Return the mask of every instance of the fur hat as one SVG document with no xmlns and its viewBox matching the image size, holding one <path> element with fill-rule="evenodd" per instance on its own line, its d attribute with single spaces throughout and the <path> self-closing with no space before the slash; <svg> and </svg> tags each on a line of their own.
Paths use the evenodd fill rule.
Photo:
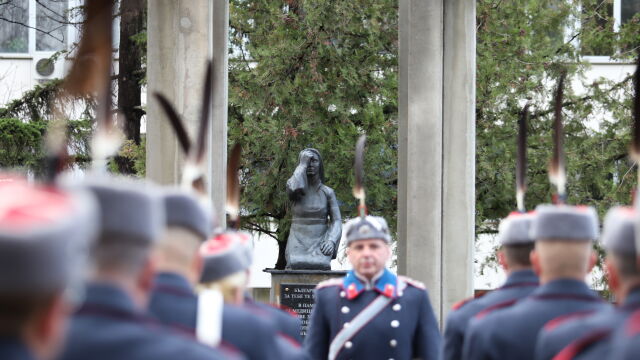
<svg viewBox="0 0 640 360">
<path fill-rule="evenodd" d="M 531 226 L 531 232 L 530 236 L 537 241 L 557 240 L 592 241 L 598 238 L 599 228 L 598 218 L 594 207 L 583 206 L 559 205 L 542 204 L 536 207 L 536 215 L 533 220 Z"/>
</svg>

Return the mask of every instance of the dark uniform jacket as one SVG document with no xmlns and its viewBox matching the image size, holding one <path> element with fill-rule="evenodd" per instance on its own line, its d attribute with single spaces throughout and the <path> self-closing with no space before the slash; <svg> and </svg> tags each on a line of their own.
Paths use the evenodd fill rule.
<svg viewBox="0 0 640 360">
<path fill-rule="evenodd" d="M 295 315 L 291 314 L 284 310 L 275 307 L 271 305 L 256 301 L 247 295 L 245 298 L 245 308 L 249 309 L 260 316 L 267 318 L 273 321 L 280 334 L 291 342 L 300 346 L 302 345 L 301 326 L 301 320 Z"/>
<path fill-rule="evenodd" d="M 444 335 L 444 344 L 443 359 L 448 360 L 457 360 L 461 358 L 465 332 L 470 319 L 485 309 L 490 309 L 495 306 L 501 306 L 504 304 L 514 302 L 527 296 L 537 288 L 538 284 L 538 278 L 532 270 L 522 270 L 511 273 L 503 286 L 487 294 L 480 298 L 474 299 L 461 303 L 452 310 L 447 317 L 446 325 Z"/>
<path fill-rule="evenodd" d="M 606 359 L 611 351 L 611 334 L 623 324 L 633 311 L 640 309 L 640 287 L 630 293 L 620 307 L 608 309 L 590 314 L 586 313 L 566 320 L 557 324 L 547 323 L 539 335 L 536 347 L 536 359 L 551 359 L 558 354 L 561 359 Z"/>
<path fill-rule="evenodd" d="M 626 321 L 618 324 L 618 325 L 609 339 L 610 344 L 608 345 L 610 352 L 606 359 L 619 360 L 625 360 L 638 359 L 638 354 L 640 354 L 640 309 L 632 312 Z"/>
<path fill-rule="evenodd" d="M 0 359 L 5 360 L 32 360 L 36 359 L 31 355 L 31 353 L 23 342 L 17 338 L 0 337 Z"/>
<path fill-rule="evenodd" d="M 276 330 L 269 321 L 254 314 L 241 307 L 225 304 L 222 316 L 222 342 L 238 350 L 251 360 L 279 360 L 283 358 L 288 358 L 295 349 L 289 349 L 290 344 L 286 344 L 275 336 Z M 188 281 L 182 276 L 172 273 L 161 273 L 156 278 L 149 306 L 150 313 L 162 323 L 171 326 L 180 328 L 191 334 L 195 334 L 197 315 L 198 299 Z"/>
<path fill-rule="evenodd" d="M 546 323 L 558 317 L 579 312 L 604 310 L 611 305 L 605 302 L 582 281 L 570 279 L 559 279 L 540 286 L 529 296 L 510 307 L 496 311 L 481 319 L 472 320 L 466 333 L 463 354 L 463 359 L 533 359 L 537 337 L 538 333 Z"/>
<path fill-rule="evenodd" d="M 357 333 L 347 341 L 337 354 L 337 359 L 437 359 L 441 340 L 436 320 L 426 291 L 423 285 L 410 279 L 397 276 L 385 269 L 382 275 L 376 280 L 371 289 L 367 289 L 362 281 L 351 271 L 344 278 L 325 281 L 316 287 L 315 300 L 304 345 L 310 358 L 314 360 L 323 360 L 327 359 L 331 342 L 337 334 L 365 308 L 379 296 L 383 296 L 393 300 L 384 308 Z"/>
<path fill-rule="evenodd" d="M 66 345 L 60 360 L 122 360 L 175 359 L 185 360 L 190 359 L 223 359 L 222 355 L 216 350 L 193 341 L 180 334 L 171 332 L 138 310 L 133 302 L 125 292 L 114 286 L 105 284 L 93 284 L 88 286 L 85 302 L 73 317 L 69 331 Z"/>
</svg>

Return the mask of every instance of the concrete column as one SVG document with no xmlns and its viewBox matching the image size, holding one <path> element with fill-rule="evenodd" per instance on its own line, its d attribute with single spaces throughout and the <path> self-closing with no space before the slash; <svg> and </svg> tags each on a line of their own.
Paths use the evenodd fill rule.
<svg viewBox="0 0 640 360">
<path fill-rule="evenodd" d="M 161 92 L 172 102 L 184 121 L 191 138 L 195 142 L 200 115 L 206 65 L 207 60 L 211 58 L 213 63 L 213 86 L 212 115 L 206 164 L 207 184 L 215 208 L 220 219 L 224 219 L 226 152 L 227 94 L 227 60 L 228 4 L 226 0 L 154 0 L 148 2 L 148 60 L 147 77 L 148 81 L 147 146 L 147 177 L 161 184 L 180 184 L 185 156 L 177 143 L 177 139 L 153 95 L 155 91 Z"/>
<path fill-rule="evenodd" d="M 439 318 L 440 310 L 442 267 L 442 165 L 443 71 L 443 0 L 424 1 L 420 0 L 400 0 L 399 7 L 399 116 L 399 170 L 398 193 L 398 272 L 424 282 L 428 289 L 432 304 Z"/>
<path fill-rule="evenodd" d="M 212 202 L 215 208 L 219 223 L 223 223 L 225 219 L 224 205 L 226 200 L 226 172 L 227 150 L 227 127 L 228 105 L 228 40 L 229 6 L 227 0 L 214 0 L 212 4 L 211 29 L 212 38 L 211 45 L 211 55 L 213 66 L 213 102 L 211 131 L 209 143 L 211 147 L 210 156 L 210 170 L 209 177 L 211 186 L 210 191 Z"/>
<path fill-rule="evenodd" d="M 428 288 L 436 316 L 442 320 L 453 301 L 466 297 L 472 293 L 472 255 L 474 235 L 474 151 L 475 25 L 475 3 L 471 0 L 400 0 L 399 115 L 398 245 L 398 271 L 424 282 Z"/>
<path fill-rule="evenodd" d="M 445 1 L 444 18 L 444 71 L 443 144 L 443 224 L 442 229 L 443 259 L 442 313 L 443 319 L 456 302 L 473 294 L 473 257 L 475 233 L 475 120 L 476 18 L 474 0 Z"/>
</svg>

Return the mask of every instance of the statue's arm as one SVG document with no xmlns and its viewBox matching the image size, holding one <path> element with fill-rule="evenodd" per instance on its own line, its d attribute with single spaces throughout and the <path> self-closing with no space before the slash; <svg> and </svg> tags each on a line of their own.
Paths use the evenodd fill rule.
<svg viewBox="0 0 640 360">
<path fill-rule="evenodd" d="M 326 191 L 329 217 L 330 217 L 328 230 L 326 239 L 332 241 L 335 245 L 335 249 L 337 250 L 339 241 L 340 241 L 342 229 L 342 224 L 340 211 L 337 199 L 334 192 L 331 188 L 325 187 Z"/>
<path fill-rule="evenodd" d="M 306 172 L 307 164 L 300 163 L 296 168 L 292 176 L 287 180 L 286 187 L 287 193 L 290 199 L 294 201 L 304 194 L 307 186 L 307 177 Z"/>
</svg>

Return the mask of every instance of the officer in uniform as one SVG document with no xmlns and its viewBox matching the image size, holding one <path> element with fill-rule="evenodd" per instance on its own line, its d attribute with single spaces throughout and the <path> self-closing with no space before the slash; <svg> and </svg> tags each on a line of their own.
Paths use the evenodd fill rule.
<svg viewBox="0 0 640 360">
<path fill-rule="evenodd" d="M 316 360 L 333 359 L 437 359 L 439 351 L 441 338 L 436 320 L 426 291 L 423 285 L 411 279 L 393 274 L 385 266 L 391 255 L 389 231 L 385 220 L 381 217 L 363 216 L 350 220 L 345 227 L 348 258 L 354 269 L 341 279 L 333 279 L 321 283 L 316 287 L 315 300 L 304 345 L 310 358 Z"/>
<path fill-rule="evenodd" d="M 198 252 L 200 247 L 212 233 L 212 213 L 202 205 L 194 195 L 184 191 L 173 189 L 164 191 L 163 199 L 166 216 L 166 232 L 156 248 L 159 272 L 156 276 L 149 307 L 150 314 L 164 324 L 183 330 L 192 336 L 196 335 L 198 304 L 198 298 L 192 286 L 200 281 L 203 265 L 210 271 L 219 266 L 219 276 L 224 277 L 227 271 L 232 273 L 244 271 L 247 265 L 246 255 L 238 244 L 234 244 L 233 251 L 221 252 L 215 263 L 211 264 L 213 257 L 203 264 Z M 275 359 L 274 329 L 269 322 L 238 306 L 231 304 L 225 304 L 222 309 L 221 332 L 221 349 L 234 352 L 233 356 L 241 356 L 251 359 Z M 216 243 L 221 244 L 226 235 L 222 233 L 209 240 L 209 244 Z M 219 251 L 223 247 L 214 247 Z"/>
<path fill-rule="evenodd" d="M 85 301 L 73 317 L 66 346 L 61 360 L 100 359 L 219 359 L 223 358 L 217 350 L 197 343 L 181 334 L 169 332 L 144 314 L 155 274 L 154 260 L 151 254 L 152 245 L 159 239 L 164 228 L 164 209 L 157 191 L 140 183 L 126 182 L 122 180 L 106 178 L 89 182 L 85 185 L 98 199 L 101 215 L 101 230 L 96 244 L 92 250 L 94 273 L 88 287 Z"/>
<path fill-rule="evenodd" d="M 531 235 L 536 241 L 531 257 L 534 270 L 539 276 L 541 285 L 531 295 L 512 306 L 495 312 L 479 320 L 472 320 L 466 333 L 463 354 L 463 359 L 533 359 L 537 336 L 539 332 L 546 323 L 559 317 L 580 312 L 604 310 L 611 305 L 606 303 L 585 284 L 584 279 L 595 262 L 595 255 L 592 250 L 592 242 L 598 235 L 598 220 L 594 209 L 586 206 L 552 205 L 538 205 L 531 227 Z"/>
<path fill-rule="evenodd" d="M 556 324 L 548 324 L 539 335 L 536 352 L 536 359 L 551 359 L 555 356 L 565 359 L 575 358 L 586 359 L 607 359 L 610 352 L 610 338 L 615 329 L 625 322 L 633 311 L 640 309 L 640 272 L 636 263 L 636 254 L 634 230 L 635 223 L 638 219 L 637 211 L 630 207 L 616 207 L 609 211 L 605 220 L 602 241 L 607 252 L 606 269 L 610 287 L 620 303 L 617 308 L 606 309 L 590 315 L 584 314 L 573 319 L 569 318 L 564 322 Z"/>
<path fill-rule="evenodd" d="M 529 233 L 531 221 L 535 214 L 534 212 L 527 213 L 513 212 L 500 223 L 498 238 L 502 248 L 498 253 L 498 259 L 507 274 L 507 279 L 503 286 L 480 298 L 462 301 L 454 306 L 453 310 L 448 314 L 444 336 L 444 345 L 443 358 L 447 360 L 456 360 L 461 358 L 465 332 L 470 319 L 485 310 L 489 311 L 512 304 L 528 295 L 538 287 L 538 278 L 531 268 L 530 254 L 533 249 L 534 242 Z"/>
<path fill-rule="evenodd" d="M 86 249 L 93 239 L 97 223 L 97 208 L 88 195 L 29 185 L 24 181 L 0 175 L 0 360 L 50 359 L 57 355 L 64 339 L 69 311 L 78 293 Z"/>
</svg>

